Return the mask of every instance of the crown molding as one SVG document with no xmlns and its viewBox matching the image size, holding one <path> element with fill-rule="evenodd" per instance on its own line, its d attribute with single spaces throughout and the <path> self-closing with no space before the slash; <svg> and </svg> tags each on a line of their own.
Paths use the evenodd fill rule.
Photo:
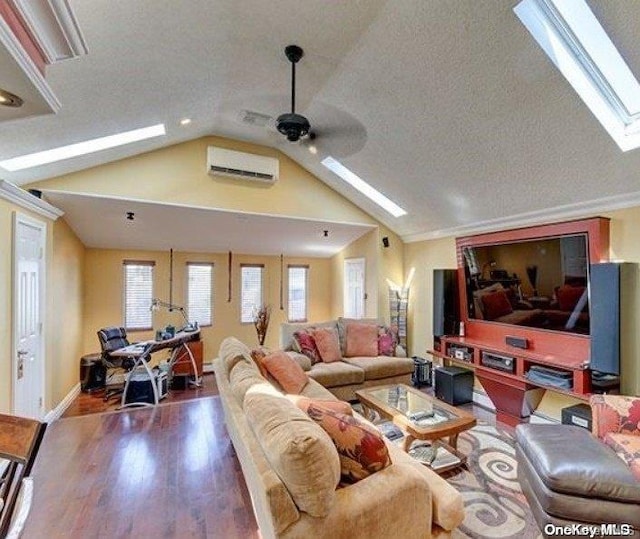
<svg viewBox="0 0 640 539">
<path fill-rule="evenodd" d="M 476 223 L 421 233 L 408 234 L 401 237 L 404 242 L 408 243 L 452 237 L 468 236 L 482 233 L 543 224 L 565 220 L 590 216 L 601 213 L 633 207 L 640 206 L 640 191 L 631 193 L 602 198 L 540 210 L 518 214 L 502 218 L 480 221 Z"/>
<path fill-rule="evenodd" d="M 88 54 L 86 44 L 76 18 L 67 0 L 9 0 L 10 4 L 24 22 L 29 33 L 38 46 L 45 58 L 46 62 L 50 64 Z"/>
<path fill-rule="evenodd" d="M 0 180 L 0 199 L 4 199 L 25 209 L 31 211 L 54 221 L 65 214 L 63 211 L 45 201 L 34 196 L 27 191 L 18 187 L 14 184 L 6 180 Z"/>
<path fill-rule="evenodd" d="M 53 113 L 57 113 L 61 109 L 61 104 L 46 81 L 43 75 L 29 55 L 22 46 L 20 42 L 4 19 L 0 16 L 0 43 L 4 46 L 38 93 L 44 100 Z"/>
</svg>

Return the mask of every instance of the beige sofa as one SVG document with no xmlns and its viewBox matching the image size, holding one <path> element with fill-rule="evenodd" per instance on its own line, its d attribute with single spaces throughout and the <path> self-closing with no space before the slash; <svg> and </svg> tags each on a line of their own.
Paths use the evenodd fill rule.
<svg viewBox="0 0 640 539">
<path fill-rule="evenodd" d="M 336 329 L 340 335 L 344 333 L 344 326 L 345 318 L 317 323 L 287 323 L 281 324 L 280 333 L 280 347 L 295 357 L 309 376 L 333 393 L 337 398 L 347 401 L 351 401 L 356 399 L 355 391 L 362 388 L 395 383 L 402 383 L 409 384 L 414 367 L 413 360 L 406 357 L 343 357 L 340 362 L 326 363 L 321 362 L 312 365 L 309 359 L 301 354 L 294 354 L 293 336 L 296 331 L 312 327 L 331 327 Z M 405 355 L 404 350 L 399 349 L 398 353 Z M 345 348 L 341 346 L 343 354 Z"/>
<path fill-rule="evenodd" d="M 464 519 L 462 495 L 443 479 L 414 460 L 391 442 L 387 442 L 392 462 L 390 466 L 352 485 L 336 488 L 337 480 L 330 477 L 329 492 L 318 476 L 336 463 L 339 477 L 339 461 L 335 447 L 322 428 L 304 413 L 271 382 L 262 377 L 251 359 L 249 347 L 232 337 L 223 340 L 214 368 L 228 431 L 242 468 L 252 502 L 254 512 L 263 538 L 320 538 L 343 539 L 366 538 L 412 538 L 447 537 Z M 316 399 L 333 399 L 332 394 L 311 378 L 301 394 Z M 308 452 L 315 451 L 310 462 L 304 461 L 309 440 L 317 437 L 320 443 L 326 438 L 326 445 L 309 445 Z M 327 458 L 331 464 L 317 470 L 313 464 Z M 294 461 L 287 461 L 286 456 L 297 451 Z"/>
</svg>

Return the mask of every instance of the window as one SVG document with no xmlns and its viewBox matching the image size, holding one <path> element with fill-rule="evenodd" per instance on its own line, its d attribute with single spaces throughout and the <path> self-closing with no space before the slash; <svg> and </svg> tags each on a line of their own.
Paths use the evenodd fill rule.
<svg viewBox="0 0 640 539">
<path fill-rule="evenodd" d="M 213 263 L 195 263 L 189 262 L 187 265 L 187 317 L 190 322 L 197 322 L 199 326 L 208 326 L 212 325 L 212 316 L 213 294 L 212 288 L 213 278 Z"/>
<path fill-rule="evenodd" d="M 355 259 L 347 259 L 344 263 L 344 316 L 348 318 L 363 318 L 365 310 L 365 258 L 357 258 Z"/>
<path fill-rule="evenodd" d="M 241 323 L 252 323 L 254 312 L 263 305 L 263 273 L 264 269 L 263 265 L 248 265 L 243 264 L 241 267 Z"/>
<path fill-rule="evenodd" d="M 156 262 L 150 261 L 132 261 L 126 260 L 123 262 L 124 292 L 124 325 L 127 330 L 145 330 L 152 329 L 152 317 L 151 304 L 153 297 L 153 269 Z"/>
<path fill-rule="evenodd" d="M 288 322 L 307 322 L 307 288 L 308 266 L 300 266 L 290 265 L 288 268 Z"/>
</svg>

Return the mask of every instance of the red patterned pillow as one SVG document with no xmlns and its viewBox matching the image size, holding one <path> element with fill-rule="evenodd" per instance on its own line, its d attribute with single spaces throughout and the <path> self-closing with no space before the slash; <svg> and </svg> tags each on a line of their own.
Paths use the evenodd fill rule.
<svg viewBox="0 0 640 539">
<path fill-rule="evenodd" d="M 556 290 L 556 294 L 560 311 L 573 311 L 578 302 L 586 289 L 585 287 L 575 287 L 566 285 L 560 287 Z"/>
<path fill-rule="evenodd" d="M 335 412 L 311 403 L 307 411 L 308 415 L 315 421 L 329 434 L 337 449 L 340 458 L 342 482 L 347 483 L 355 483 L 390 465 L 391 461 L 389 453 L 383 437 L 377 429 L 356 417 Z"/>
<path fill-rule="evenodd" d="M 387 356 L 391 357 L 395 356 L 395 350 L 398 343 L 397 332 L 397 326 L 380 326 L 378 332 L 378 356 Z"/>
<path fill-rule="evenodd" d="M 315 342 L 320 357 L 323 362 L 328 363 L 339 361 L 341 360 L 341 353 L 337 329 L 333 328 L 319 328 L 311 331 L 311 334 Z"/>
<path fill-rule="evenodd" d="M 294 339 L 301 353 L 307 356 L 311 361 L 312 365 L 321 361 L 321 357 L 313 337 L 307 330 L 300 330 L 295 332 L 294 333 Z"/>
<path fill-rule="evenodd" d="M 484 315 L 487 320 L 494 320 L 498 318 L 512 313 L 513 309 L 505 291 L 498 291 L 493 293 L 484 295 L 481 298 L 484 309 Z"/>
</svg>

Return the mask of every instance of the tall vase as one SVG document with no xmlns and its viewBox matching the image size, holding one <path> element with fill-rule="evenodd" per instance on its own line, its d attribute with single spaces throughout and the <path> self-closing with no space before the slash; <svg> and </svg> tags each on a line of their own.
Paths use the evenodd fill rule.
<svg viewBox="0 0 640 539">
<path fill-rule="evenodd" d="M 538 296 L 537 285 L 537 279 L 538 269 L 537 265 L 531 265 L 526 267 L 526 271 L 528 279 L 532 287 L 534 296 Z"/>
</svg>

